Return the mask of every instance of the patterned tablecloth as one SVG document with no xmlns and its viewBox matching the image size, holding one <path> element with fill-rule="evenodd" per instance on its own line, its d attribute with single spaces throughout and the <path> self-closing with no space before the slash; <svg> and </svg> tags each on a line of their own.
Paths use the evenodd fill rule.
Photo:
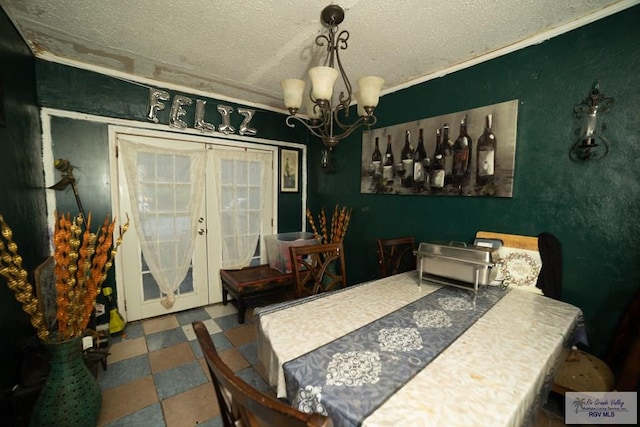
<svg viewBox="0 0 640 427">
<path fill-rule="evenodd" d="M 341 291 L 256 310 L 259 356 L 266 368 L 270 384 L 276 388 L 279 397 L 286 397 L 301 408 L 328 412 L 337 427 L 361 424 L 367 426 L 409 425 L 414 426 L 521 425 L 529 420 L 531 411 L 562 350 L 569 340 L 581 313 L 577 307 L 535 294 L 514 290 L 499 295 L 497 287 L 478 294 L 474 301 L 473 292 L 427 284 L 417 285 L 417 272 L 411 272 L 347 288 Z M 402 377 L 396 385 L 383 375 L 377 380 L 346 380 L 335 373 L 355 360 L 368 365 L 364 370 L 376 376 L 385 370 L 387 362 L 416 364 L 412 369 L 394 368 Z M 443 338 L 442 327 L 449 322 L 459 329 L 448 338 Z M 437 352 L 427 357 L 416 357 L 418 340 L 426 352 Z M 380 398 L 380 387 L 387 392 Z M 285 382 L 285 368 L 289 383 Z"/>
</svg>

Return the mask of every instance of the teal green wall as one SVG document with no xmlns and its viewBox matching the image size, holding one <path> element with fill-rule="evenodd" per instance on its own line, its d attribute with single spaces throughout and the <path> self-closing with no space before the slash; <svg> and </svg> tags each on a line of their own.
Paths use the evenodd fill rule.
<svg viewBox="0 0 640 427">
<path fill-rule="evenodd" d="M 87 214 L 92 213 L 93 221 L 92 230 L 96 232 L 107 214 L 111 215 L 110 188 L 109 150 L 107 126 L 101 123 L 57 117 L 51 117 L 51 132 L 54 136 L 52 145 L 54 158 L 65 158 L 74 166 L 73 173 L 77 181 L 78 190 L 83 208 Z M 74 215 L 79 212 L 72 187 L 68 185 L 64 190 L 56 191 L 56 209 L 62 213 L 70 212 Z M 56 178 L 60 177 L 59 172 Z"/>
<path fill-rule="evenodd" d="M 354 207 L 352 222 L 345 241 L 348 279 L 352 283 L 374 278 L 376 271 L 375 238 L 412 234 L 419 240 L 450 240 L 471 242 L 477 230 L 533 235 L 546 231 L 556 235 L 562 243 L 564 256 L 563 299 L 583 309 L 594 352 L 602 352 L 606 347 L 619 316 L 640 284 L 640 225 L 637 217 L 640 212 L 640 32 L 640 10 L 638 6 L 548 41 L 446 76 L 383 97 L 376 111 L 379 128 L 519 98 L 515 176 L 513 198 L 479 198 L 359 194 L 360 134 L 340 143 L 335 150 L 340 169 L 336 175 L 323 176 L 318 167 L 320 143 L 310 143 L 309 203 L 312 210 L 338 203 Z M 608 135 L 613 144 L 610 156 L 592 163 L 576 164 L 568 159 L 573 123 L 572 108 L 584 99 L 595 79 L 600 79 L 602 92 L 616 99 L 606 119 Z"/>
<path fill-rule="evenodd" d="M 4 92 L 4 99 L 0 99 L 4 104 L 6 125 L 0 128 L 0 213 L 11 228 L 26 270 L 31 272 L 47 255 L 48 234 L 47 230 L 44 181 L 42 161 L 41 127 L 36 98 L 34 58 L 3 10 L 0 7 L 0 92 Z M 29 323 L 29 319 L 15 299 L 14 294 L 6 285 L 5 279 L 0 276 L 0 371 L 0 394 L 19 381 L 20 347 L 36 333 Z M 11 414 L 0 403 L 0 425 L 6 425 L 3 420 Z"/>
<path fill-rule="evenodd" d="M 40 106 L 112 118 L 151 123 L 146 119 L 149 103 L 149 87 L 77 68 L 40 60 L 36 60 L 38 99 Z M 84 209 L 102 217 L 111 210 L 107 124 L 67 118 L 53 118 L 51 131 L 54 158 L 62 157 L 70 160 L 77 168 L 74 173 L 78 179 L 78 188 Z M 234 108 L 251 108 L 257 110 L 249 126 L 257 130 L 256 137 L 271 140 L 305 143 L 308 135 L 300 128 L 292 129 L 284 126 L 284 115 L 202 96 L 167 89 L 171 96 L 170 100 L 165 102 L 166 108 L 157 114 L 160 124 L 168 127 L 171 98 L 176 95 L 186 95 L 194 100 L 193 106 L 184 106 L 187 113 L 183 118 L 189 129 L 193 128 L 195 109 L 195 99 L 206 100 L 205 120 L 215 125 L 220 124 L 221 120 L 216 105 L 228 105 Z M 280 195 L 279 204 L 279 231 L 293 231 L 301 229 L 301 193 L 288 193 Z M 58 209 L 64 212 L 77 210 L 70 186 L 62 193 L 57 194 Z M 238 129 L 243 117 L 236 112 L 230 115 L 231 125 Z M 219 133 L 204 134 L 213 137 L 223 135 Z M 167 90 L 159 85 L 153 85 L 154 88 Z"/>
</svg>

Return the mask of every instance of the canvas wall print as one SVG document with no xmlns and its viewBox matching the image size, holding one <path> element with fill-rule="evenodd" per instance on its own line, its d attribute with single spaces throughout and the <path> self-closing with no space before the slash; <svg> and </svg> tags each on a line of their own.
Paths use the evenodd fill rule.
<svg viewBox="0 0 640 427">
<path fill-rule="evenodd" d="M 517 125 L 518 99 L 496 104 L 371 130 L 363 132 L 361 166 L 361 193 L 414 195 L 453 196 L 512 197 L 515 160 Z"/>
</svg>

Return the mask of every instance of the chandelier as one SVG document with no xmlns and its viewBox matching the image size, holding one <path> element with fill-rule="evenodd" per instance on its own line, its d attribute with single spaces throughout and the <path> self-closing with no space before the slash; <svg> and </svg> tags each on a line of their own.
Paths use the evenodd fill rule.
<svg viewBox="0 0 640 427">
<path fill-rule="evenodd" d="M 308 73 L 311 81 L 311 90 L 304 96 L 306 82 L 299 79 L 286 79 L 281 81 L 284 97 L 284 103 L 290 114 L 286 119 L 288 127 L 295 127 L 295 121 L 302 123 L 311 133 L 320 138 L 325 146 L 330 150 L 342 139 L 347 137 L 361 125 L 373 126 L 377 120 L 373 113 L 378 103 L 380 91 L 385 80 L 380 77 L 372 76 L 361 77 L 357 80 L 358 92 L 354 93 L 350 82 L 345 72 L 339 56 L 339 50 L 346 50 L 350 32 L 343 30 L 338 33 L 338 25 L 344 20 L 344 11 L 339 5 L 329 5 L 321 12 L 321 21 L 328 30 L 327 34 L 319 35 L 314 42 L 323 48 L 326 44 L 327 53 L 323 65 L 311 68 Z M 333 99 L 333 89 L 339 75 L 342 80 L 347 92 L 341 91 L 336 103 Z M 347 124 L 350 103 L 355 99 L 357 103 L 357 120 Z M 302 106 L 303 97 L 308 118 L 306 120 L 296 115 Z"/>
</svg>

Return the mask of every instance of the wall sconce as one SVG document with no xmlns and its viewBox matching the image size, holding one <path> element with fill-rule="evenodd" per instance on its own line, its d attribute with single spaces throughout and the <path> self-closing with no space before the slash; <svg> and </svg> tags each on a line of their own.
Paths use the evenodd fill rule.
<svg viewBox="0 0 640 427">
<path fill-rule="evenodd" d="M 596 80 L 593 84 L 589 95 L 579 104 L 574 107 L 574 113 L 575 117 L 579 122 L 575 132 L 577 139 L 569 151 L 569 156 L 572 161 L 579 162 L 590 160 L 597 160 L 606 156 L 610 149 L 610 143 L 602 133 L 606 126 L 602 121 L 602 117 L 610 108 L 613 105 L 614 99 L 606 96 L 599 91 L 599 81 Z"/>
</svg>

